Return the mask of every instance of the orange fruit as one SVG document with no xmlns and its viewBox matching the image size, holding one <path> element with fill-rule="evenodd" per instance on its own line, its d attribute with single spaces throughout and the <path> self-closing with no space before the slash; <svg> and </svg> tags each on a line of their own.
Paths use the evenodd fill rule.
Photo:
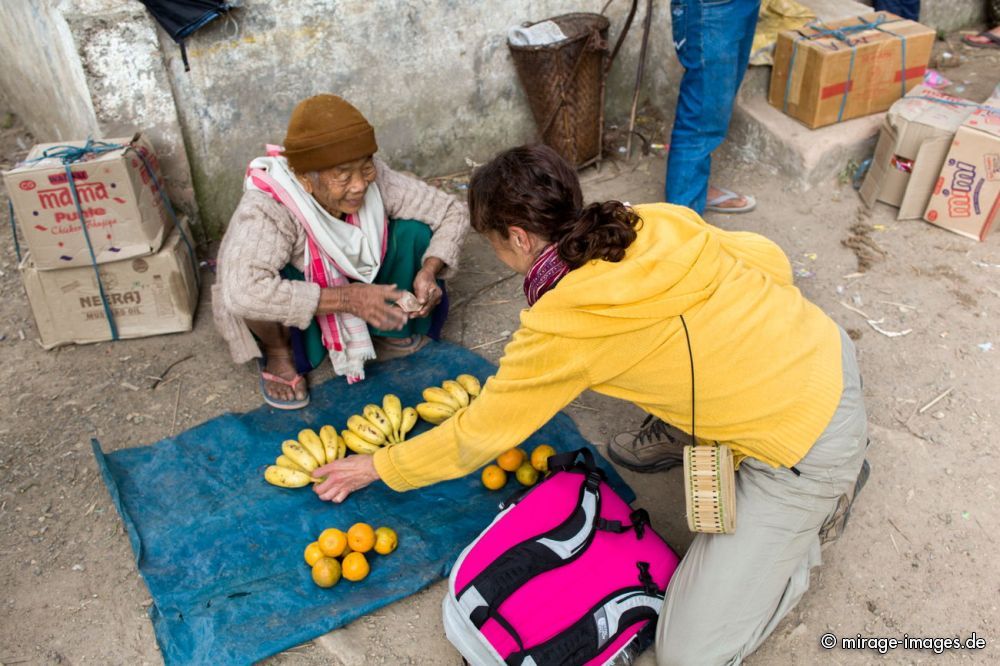
<svg viewBox="0 0 1000 666">
<path fill-rule="evenodd" d="M 497 465 L 489 465 L 483 469 L 481 478 L 483 485 L 490 490 L 497 490 L 501 488 L 505 485 L 507 478 L 506 472 Z"/>
<path fill-rule="evenodd" d="M 517 470 L 515 475 L 518 482 L 525 486 L 532 486 L 538 481 L 539 473 L 529 462 L 524 462 Z"/>
<path fill-rule="evenodd" d="M 347 535 L 347 542 L 353 551 L 360 553 L 365 553 L 372 549 L 375 543 L 375 534 L 373 528 L 366 523 L 356 523 L 349 528 Z"/>
<path fill-rule="evenodd" d="M 548 459 L 557 453 L 552 446 L 543 444 L 538 446 L 533 450 L 530 458 L 530 462 L 533 467 L 540 472 L 545 473 L 549 472 L 548 465 Z"/>
<path fill-rule="evenodd" d="M 342 555 L 348 543 L 348 537 L 341 530 L 333 528 L 328 528 L 322 532 L 317 541 L 318 547 L 326 557 L 338 557 Z"/>
<path fill-rule="evenodd" d="M 375 529 L 375 540 L 374 549 L 376 553 L 383 555 L 387 555 L 393 552 L 398 547 L 398 537 L 394 530 L 388 527 L 383 526 Z"/>
<path fill-rule="evenodd" d="M 368 563 L 363 553 L 357 552 L 352 552 L 344 558 L 341 565 L 344 579 L 355 582 L 362 580 L 369 574 L 370 568 Z"/>
<path fill-rule="evenodd" d="M 522 449 L 518 448 L 513 448 L 501 454 L 496 460 L 497 465 L 502 469 L 508 472 L 515 472 L 525 460 L 526 455 Z"/>
<path fill-rule="evenodd" d="M 321 549 L 318 542 L 312 542 L 304 549 L 304 558 L 306 563 L 311 567 L 321 558 L 325 555 Z"/>
<path fill-rule="evenodd" d="M 325 557 L 321 557 L 312 567 L 312 578 L 315 584 L 323 588 L 329 588 L 335 585 L 340 579 L 342 574 L 340 562 L 333 558 Z"/>
</svg>

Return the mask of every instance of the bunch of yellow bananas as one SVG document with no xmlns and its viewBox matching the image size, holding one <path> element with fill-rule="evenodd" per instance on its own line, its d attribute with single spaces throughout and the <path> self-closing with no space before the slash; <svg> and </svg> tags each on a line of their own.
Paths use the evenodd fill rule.
<svg viewBox="0 0 1000 666">
<path fill-rule="evenodd" d="M 426 388 L 422 394 L 425 401 L 417 405 L 416 411 L 423 420 L 436 425 L 445 421 L 461 408 L 468 406 L 471 401 L 480 394 L 481 388 L 479 380 L 471 374 L 461 374 L 454 380 L 445 380 L 440 387 L 435 386 Z"/>
<path fill-rule="evenodd" d="M 317 434 L 313 429 L 305 429 L 299 432 L 297 440 L 287 440 L 282 443 L 282 454 L 265 470 L 264 479 L 274 485 L 289 488 L 299 488 L 322 480 L 312 476 L 312 472 L 320 466 L 345 457 L 348 450 L 358 454 L 372 454 L 384 445 L 402 442 L 418 420 L 417 411 L 411 407 L 403 408 L 397 395 L 389 394 L 383 397 L 383 405 L 367 404 L 360 414 L 352 415 L 347 422 L 347 428 L 338 434 L 334 426 L 324 425 Z"/>
<path fill-rule="evenodd" d="M 297 440 L 288 439 L 282 443 L 282 454 L 275 460 L 275 464 L 267 467 L 264 474 L 265 480 L 273 485 L 289 488 L 298 488 L 323 480 L 312 476 L 314 470 L 327 463 L 342 458 L 346 455 L 346 444 L 333 427 L 326 425 L 321 428 L 318 435 L 313 429 L 305 429 L 299 432 Z"/>
<path fill-rule="evenodd" d="M 361 414 L 355 414 L 348 419 L 347 428 L 340 433 L 348 448 L 356 453 L 363 454 L 371 454 L 384 445 L 401 442 L 416 423 L 417 413 L 412 407 L 402 408 L 399 398 L 391 393 L 383 397 L 383 407 L 370 403 L 364 407 Z"/>
</svg>

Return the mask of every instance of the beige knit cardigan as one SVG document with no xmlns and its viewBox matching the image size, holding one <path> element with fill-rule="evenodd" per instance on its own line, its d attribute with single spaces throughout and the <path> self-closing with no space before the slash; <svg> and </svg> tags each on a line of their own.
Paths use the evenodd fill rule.
<svg viewBox="0 0 1000 666">
<path fill-rule="evenodd" d="M 217 277 L 212 289 L 212 306 L 216 327 L 229 346 L 233 360 L 239 364 L 263 355 L 244 320 L 274 321 L 304 329 L 313 320 L 320 296 L 320 287 L 314 283 L 284 279 L 279 272 L 289 263 L 303 271 L 306 235 L 300 224 L 288 209 L 265 193 L 247 190 L 234 212 L 221 243 L 217 258 Z M 376 158 L 376 182 L 381 194 L 386 214 L 391 219 L 414 219 L 425 223 L 433 230 L 432 238 L 424 257 L 438 257 L 446 267 L 439 276 L 446 279 L 456 273 L 461 247 L 469 228 L 468 206 L 453 197 L 416 179 L 394 171 Z"/>
</svg>

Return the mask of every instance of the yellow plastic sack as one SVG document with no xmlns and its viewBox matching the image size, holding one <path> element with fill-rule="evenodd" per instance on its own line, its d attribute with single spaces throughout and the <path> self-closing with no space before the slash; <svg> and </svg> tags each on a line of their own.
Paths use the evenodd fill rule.
<svg viewBox="0 0 1000 666">
<path fill-rule="evenodd" d="M 773 52 L 779 31 L 798 29 L 817 17 L 812 10 L 793 0 L 762 0 L 759 15 L 752 46 L 749 65 L 773 65 Z"/>
</svg>

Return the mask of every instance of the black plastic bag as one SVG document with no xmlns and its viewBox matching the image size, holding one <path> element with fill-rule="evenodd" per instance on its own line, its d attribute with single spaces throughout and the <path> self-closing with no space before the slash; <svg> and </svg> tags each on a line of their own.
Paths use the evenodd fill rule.
<svg viewBox="0 0 1000 666">
<path fill-rule="evenodd" d="M 190 71 L 184 40 L 193 33 L 219 17 L 233 8 L 228 2 L 221 0 L 138 0 L 144 4 L 152 15 L 180 47 L 185 70 Z"/>
</svg>

